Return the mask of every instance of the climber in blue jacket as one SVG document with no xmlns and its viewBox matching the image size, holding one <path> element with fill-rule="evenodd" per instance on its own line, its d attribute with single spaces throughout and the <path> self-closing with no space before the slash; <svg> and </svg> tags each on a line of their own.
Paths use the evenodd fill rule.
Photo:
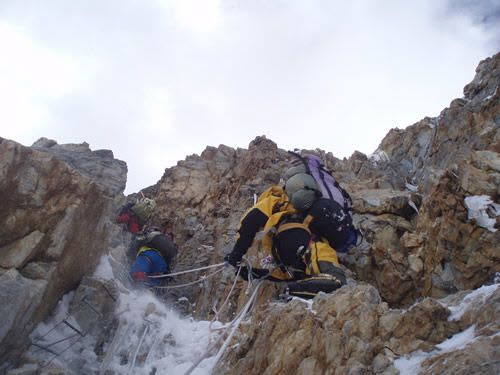
<svg viewBox="0 0 500 375">
<path fill-rule="evenodd" d="M 151 278 L 150 276 L 166 274 L 170 272 L 170 267 L 177 253 L 177 248 L 171 239 L 165 234 L 161 232 L 156 228 L 151 228 L 143 234 L 136 237 L 132 243 L 129 251 L 133 252 L 136 256 L 131 268 L 130 273 L 133 279 L 138 282 L 142 282 L 151 286 L 156 286 L 162 283 L 163 278 Z"/>
</svg>

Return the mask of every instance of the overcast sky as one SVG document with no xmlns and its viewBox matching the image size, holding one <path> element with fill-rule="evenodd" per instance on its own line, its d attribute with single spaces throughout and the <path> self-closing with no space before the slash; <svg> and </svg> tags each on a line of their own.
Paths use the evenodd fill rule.
<svg viewBox="0 0 500 375">
<path fill-rule="evenodd" d="M 435 116 L 456 97 L 462 97 L 462 87 L 471 80 L 478 62 L 500 50 L 499 2 L 494 0 L 421 0 L 417 1 L 365 0 L 354 1 L 310 0 L 0 0 L 0 135 L 29 146 L 42 136 L 64 143 L 88 142 L 92 149 L 112 149 L 116 157 L 126 161 L 129 168 L 127 192 L 133 192 L 157 182 L 165 169 L 190 154 L 199 153 L 208 145 L 225 144 L 234 147 L 246 147 L 255 136 L 264 134 L 283 148 L 323 148 L 338 157 L 349 157 L 356 149 L 370 155 L 391 127 L 403 128 L 427 116 Z"/>
</svg>

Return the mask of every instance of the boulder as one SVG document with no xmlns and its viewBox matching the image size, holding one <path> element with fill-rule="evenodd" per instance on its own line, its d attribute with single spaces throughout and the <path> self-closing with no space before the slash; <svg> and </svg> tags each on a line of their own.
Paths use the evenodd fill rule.
<svg viewBox="0 0 500 375">
<path fill-rule="evenodd" d="M 0 357 L 4 363 L 17 360 L 28 343 L 28 336 L 33 328 L 51 312 L 63 294 L 77 287 L 83 276 L 93 270 L 107 246 L 109 233 L 109 221 L 125 185 L 126 175 L 126 164 L 116 160 L 108 153 L 91 152 L 87 145 L 58 145 L 52 141 L 42 140 L 32 148 L 25 147 L 15 142 L 0 138 L 0 196 L 7 198 L 1 201 L 0 236 L 0 292 L 4 301 L 3 322 L 0 334 Z"/>
</svg>

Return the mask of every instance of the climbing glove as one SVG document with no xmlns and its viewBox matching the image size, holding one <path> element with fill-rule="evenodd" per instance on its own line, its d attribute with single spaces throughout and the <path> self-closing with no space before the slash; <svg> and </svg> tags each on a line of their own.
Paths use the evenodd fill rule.
<svg viewBox="0 0 500 375">
<path fill-rule="evenodd" d="M 269 272 L 267 269 L 251 268 L 251 278 L 256 279 L 260 279 L 268 276 Z M 242 279 L 248 281 L 249 279 L 249 274 L 248 267 L 244 266 L 242 266 L 240 270 L 239 275 Z"/>
<path fill-rule="evenodd" d="M 132 272 L 131 275 L 134 280 L 135 281 L 140 282 L 144 282 L 147 280 L 147 276 L 145 272 L 140 272 L 140 271 L 138 272 Z"/>
<path fill-rule="evenodd" d="M 224 261 L 233 266 L 234 267 L 238 267 L 239 263 L 241 262 L 241 258 L 239 258 L 232 253 L 228 253 L 224 258 Z"/>
</svg>

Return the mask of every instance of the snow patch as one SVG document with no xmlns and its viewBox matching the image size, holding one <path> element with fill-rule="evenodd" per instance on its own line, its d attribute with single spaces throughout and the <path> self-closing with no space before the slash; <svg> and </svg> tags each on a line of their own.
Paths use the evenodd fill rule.
<svg viewBox="0 0 500 375">
<path fill-rule="evenodd" d="M 468 345 L 474 342 L 476 338 L 475 333 L 475 324 L 467 329 L 454 335 L 449 339 L 444 341 L 436 346 L 437 349 L 427 353 L 420 351 L 414 352 L 407 356 L 401 357 L 394 361 L 394 366 L 399 370 L 401 375 L 411 375 L 419 373 L 421 369 L 421 365 L 425 360 L 434 356 L 449 352 L 463 349 Z M 500 287 L 500 272 L 495 275 L 495 284 L 491 285 L 483 286 L 471 292 L 462 300 L 456 305 L 452 306 L 446 303 L 442 304 L 452 312 L 448 320 L 450 321 L 460 319 L 470 306 L 476 306 L 484 304 L 489 297 Z"/>
<path fill-rule="evenodd" d="M 418 208 L 414 202 L 410 199 L 408 202 L 409 206 L 415 210 L 418 215 L 419 213 L 419 212 Z"/>
<path fill-rule="evenodd" d="M 441 118 L 441 116 L 440 116 L 436 118 L 430 118 L 426 125 L 430 128 L 433 129 L 437 126 L 439 126 L 439 121 Z"/>
<path fill-rule="evenodd" d="M 381 202 L 379 198 L 377 197 L 373 197 L 367 196 L 369 197 L 363 197 L 364 200 L 370 205 L 375 207 L 380 206 Z"/>
<path fill-rule="evenodd" d="M 475 324 L 464 331 L 456 334 L 449 339 L 444 341 L 436 346 L 440 351 L 438 354 L 446 353 L 447 352 L 459 350 L 464 348 L 468 345 L 474 341 L 475 335 Z"/>
<path fill-rule="evenodd" d="M 386 152 L 382 150 L 376 150 L 375 152 L 368 157 L 371 162 L 375 164 L 382 162 L 388 162 L 391 160 L 390 159 Z"/>
<path fill-rule="evenodd" d="M 313 309 L 313 303 L 314 303 L 313 299 L 310 299 L 308 300 L 293 296 L 291 301 L 296 301 L 304 303 L 306 306 L 306 310 L 310 311 L 310 312 L 315 315 L 318 313 L 314 310 Z M 320 294 L 322 293 L 321 291 Z"/>
<path fill-rule="evenodd" d="M 405 183 L 405 186 L 407 190 L 414 192 L 418 192 L 418 186 L 410 184 L 411 183 Z"/>
<path fill-rule="evenodd" d="M 500 205 L 493 202 L 489 196 L 485 195 L 475 196 L 466 197 L 464 201 L 465 204 L 468 209 L 468 219 L 470 220 L 475 219 L 478 226 L 482 227 L 492 232 L 496 232 L 494 226 L 496 223 L 496 217 L 500 215 Z M 494 217 L 490 217 L 491 214 Z"/>
<path fill-rule="evenodd" d="M 74 292 L 66 294 L 59 303 L 53 315 L 48 321 L 40 323 L 31 335 L 31 340 L 59 354 L 56 359 L 53 355 L 32 345 L 29 353 L 46 365 L 50 361 L 56 366 L 86 373 L 111 372 L 119 374 L 131 374 L 148 375 L 154 372 L 161 374 L 185 374 L 190 367 L 206 354 L 208 347 L 218 336 L 218 328 L 222 327 L 221 322 L 214 322 L 211 330 L 209 321 L 196 321 L 191 318 L 184 318 L 167 306 L 149 291 L 142 289 L 121 293 L 116 315 L 119 322 L 118 328 L 112 332 L 104 348 L 106 355 L 98 357 L 92 349 L 96 346 L 96 339 L 90 334 L 81 337 L 61 322 L 66 319 L 73 326 L 78 328 L 78 324 L 69 313 L 69 308 Z M 196 375 L 209 375 L 214 365 L 214 357 L 206 357 L 191 374 Z M 104 259 L 98 275 L 107 275 L 109 260 Z M 73 368 L 84 362 L 85 368 Z"/>
<path fill-rule="evenodd" d="M 400 375 L 411 375 L 418 374 L 421 369 L 421 363 L 430 356 L 429 354 L 421 351 L 418 351 L 411 354 L 413 355 L 398 358 L 394 362 L 394 366 L 400 373 Z"/>
<path fill-rule="evenodd" d="M 94 277 L 104 279 L 106 280 L 110 280 L 114 278 L 112 267 L 110 262 L 109 255 L 103 255 L 101 258 L 99 263 L 93 275 Z"/>
<path fill-rule="evenodd" d="M 54 311 L 52 319 L 46 322 L 40 322 L 30 336 L 31 339 L 36 342 L 41 338 L 49 335 L 53 330 L 53 326 L 52 321 L 59 322 L 66 318 L 68 314 L 70 303 L 72 300 L 75 292 L 71 292 L 64 295 L 58 303 Z"/>
<path fill-rule="evenodd" d="M 491 285 L 483 286 L 475 290 L 470 293 L 457 305 L 453 306 L 444 304 L 451 312 L 451 314 L 448 319 L 450 321 L 455 320 L 459 320 L 471 305 L 480 305 L 484 304 L 489 297 L 500 287 L 499 283 Z"/>
<path fill-rule="evenodd" d="M 474 341 L 475 337 L 475 324 L 464 331 L 458 333 L 436 346 L 437 349 L 427 353 L 420 351 L 414 352 L 409 355 L 395 359 L 394 364 L 395 368 L 399 370 L 401 375 L 413 375 L 419 373 L 421 369 L 421 365 L 425 360 L 434 356 L 453 351 L 462 349 Z"/>
<path fill-rule="evenodd" d="M 495 89 L 495 91 L 490 95 L 484 98 L 483 101 L 488 101 L 496 95 L 498 89 L 498 85 Z"/>
<path fill-rule="evenodd" d="M 212 340 L 218 336 L 210 330 L 210 321 L 196 321 L 191 318 L 181 318 L 177 313 L 158 301 L 151 293 L 132 292 L 128 295 L 123 295 L 120 301 L 120 310 L 125 311 L 124 319 L 131 324 L 144 324 L 149 325 L 149 332 L 143 344 L 143 350 L 149 348 L 148 360 L 142 366 L 134 369 L 134 374 L 149 374 L 156 369 L 156 373 L 183 374 L 204 354 Z M 209 374 L 213 365 L 209 358 L 201 362 L 193 374 Z M 126 369 L 119 360 L 118 352 L 109 368 L 121 373 Z M 223 325 L 217 322 L 212 326 L 217 329 Z M 161 345 L 153 345 L 159 341 Z M 137 348 L 138 342 L 133 345 Z"/>
</svg>

